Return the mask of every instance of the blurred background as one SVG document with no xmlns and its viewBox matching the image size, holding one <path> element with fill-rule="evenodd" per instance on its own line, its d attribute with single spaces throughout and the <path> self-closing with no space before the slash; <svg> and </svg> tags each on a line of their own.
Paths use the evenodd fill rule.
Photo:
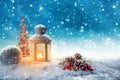
<svg viewBox="0 0 120 80">
<path fill-rule="evenodd" d="M 120 0 L 68 0 L 19 0 L 0 0 L 0 50 L 4 47 L 8 45 L 14 45 L 18 44 L 18 42 L 17 38 L 19 35 L 20 26 L 22 17 L 25 17 L 27 26 L 28 26 L 28 34 L 29 38 L 36 33 L 34 33 L 34 27 L 39 24 L 44 24 L 47 28 L 47 33 L 46 33 L 52 40 L 52 57 L 55 58 L 59 58 L 67 56 L 71 56 L 75 54 L 76 52 L 80 52 L 83 56 L 90 58 L 103 59 L 115 59 L 120 58 L 120 6 Z"/>
</svg>

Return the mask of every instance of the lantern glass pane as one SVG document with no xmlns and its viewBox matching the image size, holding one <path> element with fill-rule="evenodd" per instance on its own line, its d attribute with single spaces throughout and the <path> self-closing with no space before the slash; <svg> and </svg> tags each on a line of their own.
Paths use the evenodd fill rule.
<svg viewBox="0 0 120 80">
<path fill-rule="evenodd" d="M 35 49 L 34 44 L 31 44 L 29 45 L 30 55 L 34 55 L 35 51 Z"/>
<path fill-rule="evenodd" d="M 36 47 L 37 45 L 36 56 L 37 60 L 44 60 L 45 58 L 45 44 L 37 44 Z"/>
</svg>

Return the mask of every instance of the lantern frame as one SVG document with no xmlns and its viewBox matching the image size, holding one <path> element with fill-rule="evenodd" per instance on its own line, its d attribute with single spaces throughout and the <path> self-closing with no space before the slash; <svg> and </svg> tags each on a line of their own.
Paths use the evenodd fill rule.
<svg viewBox="0 0 120 80">
<path fill-rule="evenodd" d="M 44 35 L 46 31 L 46 27 L 43 25 L 40 24 L 35 26 L 34 30 L 35 29 L 35 32 L 37 34 L 34 35 L 30 38 L 30 44 L 34 44 L 34 49 L 35 51 L 33 52 L 34 53 L 34 58 L 36 61 L 49 61 L 51 56 L 51 39 L 47 35 Z M 38 48 L 38 45 L 44 45 L 43 50 L 40 51 Z M 42 56 L 43 53 L 45 55 L 44 58 Z M 38 59 L 39 56 L 41 59 Z M 40 54 L 42 52 L 42 54 Z M 38 55 L 40 55 L 38 56 Z M 50 46 L 49 45 L 50 45 Z M 43 58 L 43 59 L 42 58 Z"/>
<path fill-rule="evenodd" d="M 51 43 L 47 44 L 48 43 L 41 43 L 37 42 L 39 43 L 31 43 L 30 46 L 30 52 L 32 52 L 31 55 L 35 61 L 50 61 L 51 57 Z M 39 46 L 42 46 L 43 47 L 41 51 L 39 50 Z M 41 53 L 43 56 L 39 57 L 38 55 Z"/>
</svg>

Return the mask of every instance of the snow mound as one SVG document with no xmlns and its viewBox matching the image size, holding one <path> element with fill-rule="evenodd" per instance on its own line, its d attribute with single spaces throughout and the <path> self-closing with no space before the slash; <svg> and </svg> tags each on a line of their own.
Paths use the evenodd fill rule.
<svg viewBox="0 0 120 80">
<path fill-rule="evenodd" d="M 19 62 L 20 62 L 21 58 L 22 57 L 21 52 L 18 47 L 14 46 L 8 46 L 4 48 L 0 53 L 0 60 L 2 64 L 8 64 L 6 65 L 11 64 L 15 64 Z"/>
<path fill-rule="evenodd" d="M 50 62 L 33 62 L 29 63 L 26 61 L 22 61 L 21 63 L 12 65 L 4 66 L 5 65 L 0 65 L 0 79 L 21 80 L 120 80 L 120 70 L 115 69 L 108 66 L 109 65 L 103 62 L 95 61 L 91 61 L 93 62 L 92 65 L 94 67 L 94 71 L 92 75 L 90 72 L 78 71 L 79 72 L 71 71 L 67 71 L 62 69 L 58 64 L 59 61 L 58 60 L 54 60 Z"/>
</svg>

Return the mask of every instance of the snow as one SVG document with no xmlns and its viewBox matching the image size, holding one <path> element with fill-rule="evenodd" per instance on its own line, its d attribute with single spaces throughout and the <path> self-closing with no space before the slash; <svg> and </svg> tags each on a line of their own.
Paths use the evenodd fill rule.
<svg viewBox="0 0 120 80">
<path fill-rule="evenodd" d="M 64 22 L 63 21 L 60 22 L 63 26 Z"/>
<path fill-rule="evenodd" d="M 116 21 L 115 25 L 118 26 L 118 23 Z"/>
<path fill-rule="evenodd" d="M 40 6 L 38 11 L 42 11 L 44 9 L 42 8 L 44 7 Z"/>
<path fill-rule="evenodd" d="M 75 1 L 74 6 L 78 6 L 76 2 Z"/>
<path fill-rule="evenodd" d="M 12 0 L 10 1 L 13 3 L 16 1 Z"/>
<path fill-rule="evenodd" d="M 34 5 L 32 4 L 28 5 L 31 7 Z"/>
<path fill-rule="evenodd" d="M 84 29 L 81 29 L 80 32 L 84 32 Z"/>
<path fill-rule="evenodd" d="M 70 71 L 65 71 L 61 69 L 63 68 L 59 65 L 57 64 L 62 60 L 58 59 L 55 59 L 50 62 L 38 62 L 30 61 L 30 60 L 26 58 L 21 61 L 21 63 L 12 65 L 7 65 L 9 66 L 1 65 L 0 63 L 0 79 L 21 80 L 119 80 L 120 78 L 120 69 L 113 68 L 113 67 L 109 65 L 110 63 L 98 61 L 93 60 L 92 63 L 93 68 L 94 66 L 94 71 L 92 75 L 90 72 L 78 71 L 79 72 Z M 114 63 L 115 65 L 115 62 Z"/>
<path fill-rule="evenodd" d="M 116 5 L 113 5 L 112 8 L 115 9 L 116 7 Z"/>
</svg>

